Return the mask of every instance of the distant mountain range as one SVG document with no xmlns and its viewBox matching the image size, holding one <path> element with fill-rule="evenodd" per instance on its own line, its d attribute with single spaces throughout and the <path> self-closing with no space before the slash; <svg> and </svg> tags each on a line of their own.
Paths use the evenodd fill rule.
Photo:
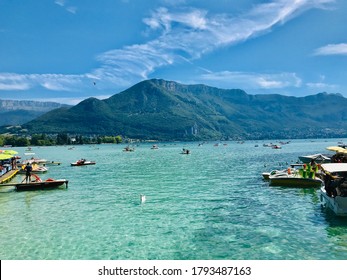
<svg viewBox="0 0 347 280">
<path fill-rule="evenodd" d="M 61 104 L 53 102 L 27 101 L 11 100 L 0 100 L 0 125 L 20 125 L 32 120 L 41 115 L 45 113 L 54 109 L 59 108 L 63 106 L 69 106 L 67 105 Z"/>
<path fill-rule="evenodd" d="M 107 99 L 101 100 L 94 98 L 87 99 L 72 107 L 61 107 L 44 114 L 21 126 L 30 133 L 66 133 L 88 135 L 120 135 L 131 138 L 142 139 L 175 140 L 249 139 L 299 138 L 320 137 L 347 137 L 347 99 L 339 94 L 330 94 L 324 93 L 303 97 L 291 97 L 279 95 L 250 95 L 239 89 L 221 89 L 204 85 L 185 85 L 170 81 L 155 79 L 141 82 L 120 93 L 114 95 Z"/>
</svg>

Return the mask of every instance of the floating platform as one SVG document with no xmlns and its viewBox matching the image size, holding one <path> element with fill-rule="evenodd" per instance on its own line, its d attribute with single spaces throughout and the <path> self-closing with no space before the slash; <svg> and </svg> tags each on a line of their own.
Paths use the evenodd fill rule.
<svg viewBox="0 0 347 280">
<path fill-rule="evenodd" d="M 17 169 L 13 169 L 15 170 L 12 170 L 8 172 L 1 176 L 0 177 L 0 184 L 3 184 L 8 182 L 13 179 L 13 177 L 20 171 Z"/>
<path fill-rule="evenodd" d="M 15 187 L 17 191 L 26 191 L 43 190 L 47 190 L 57 188 L 65 184 L 65 187 L 68 188 L 68 180 L 63 179 L 59 180 L 47 179 L 49 180 L 39 182 L 21 183 L 12 183 L 4 184 L 0 185 L 0 187 L 3 186 L 13 186 Z"/>
</svg>

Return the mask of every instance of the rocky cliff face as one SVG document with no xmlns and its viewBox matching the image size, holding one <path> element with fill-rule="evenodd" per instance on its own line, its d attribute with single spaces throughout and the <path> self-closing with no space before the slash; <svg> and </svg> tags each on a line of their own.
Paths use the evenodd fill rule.
<svg viewBox="0 0 347 280">
<path fill-rule="evenodd" d="M 63 104 L 52 102 L 29 101 L 21 100 L 0 100 L 0 125 L 20 125 L 27 122 L 32 120 L 41 115 L 55 109 L 62 107 L 69 106 Z"/>
<path fill-rule="evenodd" d="M 46 102 L 19 100 L 1 100 L 0 98 L 0 112 L 9 111 L 24 110 L 42 112 L 47 112 L 54 109 L 64 106 L 63 104 L 52 102 Z"/>
</svg>

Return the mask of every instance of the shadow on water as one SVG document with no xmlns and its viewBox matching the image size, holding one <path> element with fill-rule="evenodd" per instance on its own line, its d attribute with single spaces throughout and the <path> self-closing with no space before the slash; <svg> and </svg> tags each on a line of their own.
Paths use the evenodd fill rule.
<svg viewBox="0 0 347 280">
<path fill-rule="evenodd" d="M 344 228 L 347 232 L 347 216 L 338 216 L 329 208 L 327 208 L 321 207 L 321 215 L 324 217 L 325 221 L 329 227 L 334 228 Z"/>
</svg>

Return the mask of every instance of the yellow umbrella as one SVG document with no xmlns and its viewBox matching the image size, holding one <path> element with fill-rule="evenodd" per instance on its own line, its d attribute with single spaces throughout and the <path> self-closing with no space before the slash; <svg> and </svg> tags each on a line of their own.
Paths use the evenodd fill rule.
<svg viewBox="0 0 347 280">
<path fill-rule="evenodd" d="M 0 150 L 0 154 L 14 155 L 19 153 L 18 152 L 14 150 Z"/>
<path fill-rule="evenodd" d="M 0 160 L 5 160 L 13 157 L 13 155 L 9 154 L 0 153 Z"/>
<path fill-rule="evenodd" d="M 341 148 L 343 147 L 335 146 L 329 146 L 331 147 L 327 147 L 326 149 L 332 151 L 343 153 L 347 153 L 347 149 Z"/>
</svg>

